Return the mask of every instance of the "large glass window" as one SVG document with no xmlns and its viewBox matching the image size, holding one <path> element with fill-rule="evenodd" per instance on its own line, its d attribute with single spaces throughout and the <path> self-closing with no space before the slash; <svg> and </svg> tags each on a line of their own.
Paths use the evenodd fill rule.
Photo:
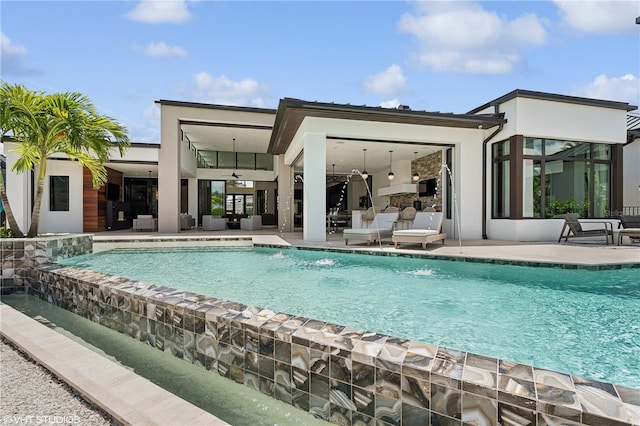
<svg viewBox="0 0 640 426">
<path fill-rule="evenodd" d="M 210 197 L 211 215 L 220 216 L 220 217 L 224 215 L 224 197 L 225 181 L 211 181 L 210 192 Z"/>
<path fill-rule="evenodd" d="M 574 213 L 581 217 L 589 217 L 589 162 L 553 160 L 545 162 L 545 218 L 552 218 L 560 217 L 567 213 Z"/>
<path fill-rule="evenodd" d="M 254 208 L 253 207 L 253 195 L 247 194 L 227 194 L 226 199 L 226 216 L 237 215 L 245 216 L 248 215 L 253 215 Z"/>
<path fill-rule="evenodd" d="M 499 142 L 492 145 L 492 209 L 494 218 L 557 218 L 567 213 L 574 213 L 580 217 L 604 217 L 610 212 L 612 205 L 611 193 L 613 170 L 613 147 L 608 144 L 602 144 L 539 138 L 524 138 L 517 136 L 508 141 Z M 510 211 L 508 204 L 511 199 L 515 200 L 516 211 Z M 515 170 L 509 168 L 521 165 Z"/>
<path fill-rule="evenodd" d="M 510 141 L 502 141 L 492 145 L 492 156 L 493 160 L 492 177 L 492 191 L 493 195 L 492 210 L 492 216 L 496 218 L 504 218 L 510 216 L 510 193 L 511 189 L 510 174 Z"/>
<path fill-rule="evenodd" d="M 541 217 L 541 165 L 540 161 L 536 160 L 524 159 L 523 164 L 523 216 L 528 217 Z"/>
<path fill-rule="evenodd" d="M 259 153 L 237 152 L 237 153 L 226 151 L 217 151 L 201 150 L 197 152 L 197 164 L 198 168 L 221 168 L 247 170 L 274 170 L 273 163 L 274 159 L 273 155 L 265 153 Z"/>
<path fill-rule="evenodd" d="M 69 176 L 50 176 L 50 211 L 69 211 Z"/>
</svg>

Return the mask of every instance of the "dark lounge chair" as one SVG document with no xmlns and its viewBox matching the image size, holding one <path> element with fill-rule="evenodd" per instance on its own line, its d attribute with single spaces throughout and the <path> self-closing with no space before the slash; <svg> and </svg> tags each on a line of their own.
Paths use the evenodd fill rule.
<svg viewBox="0 0 640 426">
<path fill-rule="evenodd" d="M 622 215 L 620 217 L 619 230 L 617 231 L 618 235 L 618 240 L 617 244 L 621 245 L 623 237 L 628 237 L 635 241 L 640 239 L 640 216 Z"/>
<path fill-rule="evenodd" d="M 568 214 L 564 215 L 565 221 L 558 242 L 558 243 L 564 238 L 566 243 L 569 238 L 592 237 L 596 237 L 601 236 L 605 237 L 607 246 L 609 243 L 609 237 L 611 237 L 611 242 L 613 245 L 613 224 L 608 221 L 586 220 L 582 223 L 594 224 L 598 226 L 592 229 L 582 230 L 582 224 L 574 214 Z"/>
</svg>

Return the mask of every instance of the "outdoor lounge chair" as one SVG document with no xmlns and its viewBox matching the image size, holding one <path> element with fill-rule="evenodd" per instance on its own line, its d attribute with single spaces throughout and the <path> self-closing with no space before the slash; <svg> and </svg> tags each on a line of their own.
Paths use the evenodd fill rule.
<svg viewBox="0 0 640 426">
<path fill-rule="evenodd" d="M 610 236 L 613 245 L 613 227 L 612 223 L 608 221 L 586 220 L 581 221 L 573 214 L 565 214 L 564 216 L 565 222 L 562 228 L 558 241 L 558 243 L 564 238 L 566 243 L 569 238 L 593 237 L 597 237 L 601 236 L 605 237 L 606 243 L 608 245 Z M 594 225 L 594 228 L 586 230 L 582 228 L 582 223 Z"/>
<path fill-rule="evenodd" d="M 392 235 L 395 223 L 398 219 L 399 213 L 395 212 L 390 213 L 377 213 L 368 228 L 352 229 L 345 229 L 343 232 L 343 236 L 345 240 L 345 245 L 348 245 L 349 240 L 366 241 L 368 246 L 372 242 L 378 241 L 391 236 Z"/>
<path fill-rule="evenodd" d="M 619 229 L 615 231 L 618 235 L 618 239 L 617 244 L 621 246 L 623 237 L 628 237 L 635 241 L 640 239 L 640 216 L 621 215 L 620 218 Z"/>
<path fill-rule="evenodd" d="M 427 243 L 441 240 L 443 245 L 447 235 L 441 232 L 443 217 L 443 212 L 417 212 L 410 229 L 400 230 L 394 231 L 392 235 L 392 240 L 396 249 L 400 243 L 420 243 L 425 250 Z"/>
</svg>

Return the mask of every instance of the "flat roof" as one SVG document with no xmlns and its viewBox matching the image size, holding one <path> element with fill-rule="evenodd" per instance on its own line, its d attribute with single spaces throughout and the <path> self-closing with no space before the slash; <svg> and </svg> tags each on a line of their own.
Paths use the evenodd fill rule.
<svg viewBox="0 0 640 426">
<path fill-rule="evenodd" d="M 616 109 L 620 109 L 628 111 L 632 111 L 638 108 L 638 107 L 625 102 L 603 100 L 590 98 L 564 95 L 535 91 L 517 89 L 478 107 L 468 112 L 468 114 L 474 114 L 495 105 L 504 103 L 517 97 L 527 98 L 585 105 Z"/>
<path fill-rule="evenodd" d="M 170 100 L 161 99 L 154 102 L 157 104 L 171 106 L 194 108 L 214 109 L 221 110 L 234 111 L 251 112 L 268 114 L 272 114 L 276 113 L 276 109 L 240 106 L 226 105 L 204 103 Z"/>
<path fill-rule="evenodd" d="M 269 153 L 276 155 L 284 153 L 288 147 L 299 126 L 306 117 L 314 117 L 407 124 L 437 126 L 461 128 L 481 128 L 486 129 L 494 127 L 506 122 L 505 119 L 494 114 L 458 114 L 422 111 L 407 109 L 393 109 L 389 108 L 330 103 L 313 102 L 292 98 L 284 98 L 280 100 L 268 150 Z"/>
</svg>

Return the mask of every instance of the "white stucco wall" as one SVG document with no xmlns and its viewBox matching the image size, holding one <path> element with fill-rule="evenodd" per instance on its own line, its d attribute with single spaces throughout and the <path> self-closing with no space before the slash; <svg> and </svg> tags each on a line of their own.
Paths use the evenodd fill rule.
<svg viewBox="0 0 640 426">
<path fill-rule="evenodd" d="M 64 160 L 49 160 L 47 164 L 47 177 L 44 183 L 44 188 L 41 206 L 39 233 L 58 232 L 83 232 L 83 173 L 82 168 L 78 163 Z M 50 211 L 50 189 L 49 176 L 69 176 L 69 211 Z"/>
<path fill-rule="evenodd" d="M 640 206 L 640 139 L 636 139 L 635 141 L 625 146 L 623 156 L 623 172 L 624 176 L 623 191 L 623 206 Z"/>
<path fill-rule="evenodd" d="M 602 143 L 624 143 L 626 139 L 626 110 L 607 108 L 602 107 L 528 98 L 516 98 L 500 105 L 500 112 L 506 112 L 507 122 L 502 133 L 510 135 L 519 134 L 526 136 L 554 138 L 558 139 Z"/>
<path fill-rule="evenodd" d="M 7 195 L 12 212 L 20 229 L 26 234 L 30 221 L 31 214 L 30 191 L 26 189 L 31 187 L 31 173 L 26 173 L 18 174 L 12 170 L 12 166 L 17 158 L 16 153 L 12 151 L 16 148 L 16 144 L 10 143 L 5 143 L 5 154 L 7 167 L 5 185 Z"/>
<path fill-rule="evenodd" d="M 47 174 L 45 178 L 39 220 L 39 233 L 66 232 L 83 232 L 83 178 L 82 167 L 76 162 L 65 160 L 54 160 L 47 161 Z M 21 230 L 26 234 L 31 223 L 32 210 L 30 190 L 31 186 L 31 172 L 17 174 L 10 169 L 17 158 L 13 149 L 16 144 L 7 144 L 6 150 L 7 170 L 6 186 L 7 194 L 12 211 Z M 69 211 L 50 211 L 50 176 L 69 176 Z M 38 176 L 39 168 L 35 168 L 34 177 Z"/>
</svg>

